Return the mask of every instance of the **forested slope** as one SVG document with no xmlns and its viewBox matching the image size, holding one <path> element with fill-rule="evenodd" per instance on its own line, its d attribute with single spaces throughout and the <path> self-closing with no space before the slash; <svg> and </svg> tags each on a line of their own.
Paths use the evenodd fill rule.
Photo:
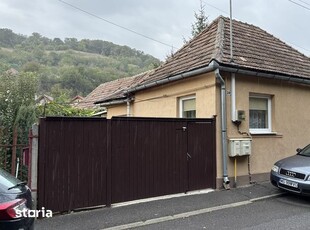
<svg viewBox="0 0 310 230">
<path fill-rule="evenodd" d="M 66 38 L 64 41 L 59 38 L 50 39 L 42 36 L 38 33 L 34 33 L 30 36 L 21 35 L 15 33 L 9 29 L 0 29 L 0 74 L 12 68 L 20 72 L 31 72 L 36 74 L 39 83 L 38 94 L 47 94 L 56 98 L 60 96 L 64 96 L 69 98 L 79 94 L 85 96 L 101 83 L 123 77 L 132 76 L 160 65 L 160 61 L 152 56 L 126 46 L 115 45 L 111 42 L 99 40 L 92 40 L 86 39 L 78 40 L 75 38 Z"/>
</svg>

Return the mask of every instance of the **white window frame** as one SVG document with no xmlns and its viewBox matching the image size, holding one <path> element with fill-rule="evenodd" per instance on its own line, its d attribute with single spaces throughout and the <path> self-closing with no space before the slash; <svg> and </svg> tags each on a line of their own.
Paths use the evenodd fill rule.
<svg viewBox="0 0 310 230">
<path fill-rule="evenodd" d="M 191 95 L 191 96 L 180 97 L 179 100 L 179 116 L 180 118 L 184 118 L 183 115 L 183 102 L 187 100 L 190 100 L 195 99 L 195 106 L 196 107 L 196 97 L 195 95 Z M 196 108 L 195 109 L 196 113 L 196 114 L 195 118 L 197 116 L 197 112 Z"/>
<path fill-rule="evenodd" d="M 272 133 L 272 105 L 271 96 L 255 95 L 250 95 L 249 100 L 250 101 L 250 98 L 267 99 L 267 106 L 268 112 L 267 116 L 268 122 L 267 120 L 268 127 L 266 128 L 250 128 L 250 102 L 249 104 L 249 130 L 251 134 L 268 134 Z"/>
</svg>

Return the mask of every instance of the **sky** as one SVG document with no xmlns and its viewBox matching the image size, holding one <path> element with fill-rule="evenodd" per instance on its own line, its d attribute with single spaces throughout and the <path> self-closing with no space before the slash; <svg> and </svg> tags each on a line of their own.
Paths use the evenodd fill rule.
<svg viewBox="0 0 310 230">
<path fill-rule="evenodd" d="M 200 10 L 200 0 L 80 0 L 0 0 L 0 28 L 7 28 L 16 33 L 30 36 L 34 31 L 48 38 L 63 38 L 92 39 L 98 39 L 112 42 L 119 45 L 125 45 L 163 60 L 172 52 L 176 51 L 184 45 L 184 39 L 188 40 L 191 35 L 191 26 L 195 21 L 194 13 Z M 232 14 L 234 19 L 260 27 L 304 54 L 310 57 L 310 0 L 232 0 Z M 209 23 L 221 15 L 229 17 L 229 6 L 230 0 L 202 0 Z"/>
</svg>

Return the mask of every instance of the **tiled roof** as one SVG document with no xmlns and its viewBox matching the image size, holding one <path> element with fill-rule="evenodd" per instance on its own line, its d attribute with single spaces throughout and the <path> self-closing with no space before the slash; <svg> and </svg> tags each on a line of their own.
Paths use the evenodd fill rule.
<svg viewBox="0 0 310 230">
<path fill-rule="evenodd" d="M 130 89 L 133 93 L 137 88 L 142 88 L 146 85 L 154 85 L 151 83 L 207 66 L 214 60 L 223 66 L 268 73 L 310 79 L 310 58 L 306 56 L 259 27 L 235 20 L 233 20 L 233 62 L 231 62 L 230 53 L 230 22 L 229 18 L 220 16 L 210 24 L 207 28 L 185 45 L 163 64 L 153 71 L 148 73 L 138 80 L 135 80 L 133 84 L 128 77 L 127 82 L 123 88 L 115 93 L 111 93 L 111 88 L 116 84 L 118 80 L 99 86 L 97 92 L 92 92 L 97 99 L 92 101 L 107 101 L 124 97 L 124 91 Z M 93 96 L 89 95 L 87 98 Z"/>
<path fill-rule="evenodd" d="M 112 97 L 115 99 L 123 96 L 123 91 L 131 87 L 133 87 L 142 81 L 150 72 L 151 71 L 149 71 L 136 75 L 137 76 L 123 78 L 104 83 L 100 85 L 96 88 L 80 102 L 77 106 L 77 107 L 82 108 L 95 108 L 95 102 L 99 101 L 108 100 Z"/>
<path fill-rule="evenodd" d="M 238 68 L 248 69 L 305 78 L 310 78 L 310 58 L 306 56 L 267 32 L 253 25 L 234 20 L 233 21 L 233 64 L 230 59 L 230 22 L 229 18 L 220 16 L 214 21 L 200 34 L 185 45 L 168 60 L 146 79 L 140 85 L 146 84 L 202 67 L 207 66 L 212 60 L 216 60 L 220 65 L 231 66 Z"/>
</svg>

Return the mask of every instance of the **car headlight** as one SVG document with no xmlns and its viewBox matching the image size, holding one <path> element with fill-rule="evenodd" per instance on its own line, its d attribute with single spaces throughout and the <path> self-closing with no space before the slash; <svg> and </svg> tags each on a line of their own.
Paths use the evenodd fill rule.
<svg viewBox="0 0 310 230">
<path fill-rule="evenodd" d="M 272 170 L 273 171 L 277 173 L 279 172 L 279 167 L 275 165 L 273 165 Z"/>
</svg>

